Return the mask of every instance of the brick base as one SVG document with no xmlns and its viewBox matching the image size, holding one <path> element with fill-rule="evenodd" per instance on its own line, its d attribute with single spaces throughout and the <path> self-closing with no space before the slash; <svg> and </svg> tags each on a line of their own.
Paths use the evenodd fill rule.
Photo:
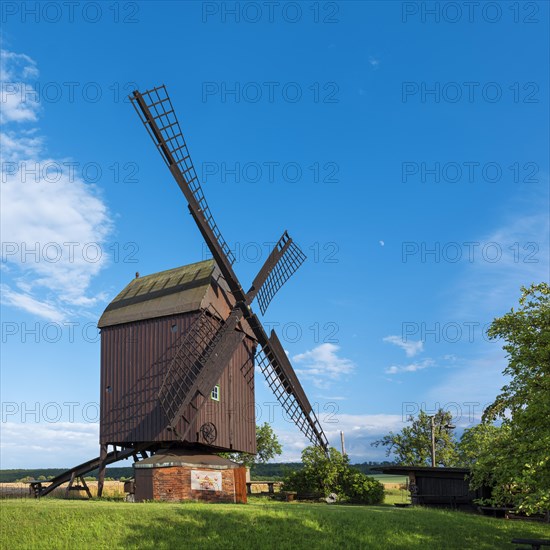
<svg viewBox="0 0 550 550">
<path fill-rule="evenodd" d="M 203 465 L 194 467 L 180 465 L 182 466 L 155 467 L 144 469 L 135 469 L 135 501 L 151 500 L 172 501 L 195 501 L 225 503 L 239 503 L 246 502 L 246 473 L 244 468 L 211 469 Z M 199 490 L 191 488 L 191 478 L 193 469 L 211 473 L 215 476 L 221 474 L 222 482 L 222 490 Z"/>
</svg>

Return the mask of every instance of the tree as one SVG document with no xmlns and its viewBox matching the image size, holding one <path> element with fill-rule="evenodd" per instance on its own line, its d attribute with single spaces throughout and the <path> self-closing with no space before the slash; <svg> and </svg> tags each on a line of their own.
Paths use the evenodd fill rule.
<svg viewBox="0 0 550 550">
<path fill-rule="evenodd" d="M 490 454 L 492 448 L 496 445 L 499 440 L 507 435 L 501 427 L 486 423 L 481 423 L 477 425 L 465 430 L 457 446 L 459 465 L 465 467 L 472 467 L 479 459 L 480 455 Z"/>
<path fill-rule="evenodd" d="M 493 489 L 491 503 L 495 505 L 513 506 L 529 514 L 550 511 L 550 288 L 548 284 L 542 283 L 521 289 L 520 307 L 494 320 L 488 331 L 489 338 L 503 340 L 508 362 L 502 373 L 511 379 L 503 388 L 492 404 L 484 411 L 483 422 L 489 424 L 499 419 L 502 423 L 501 430 L 495 444 L 481 451 L 472 468 L 472 486 L 476 487 L 489 482 Z"/>
<path fill-rule="evenodd" d="M 406 427 L 398 433 L 391 432 L 379 440 L 372 443 L 374 447 L 382 446 L 387 447 L 386 456 L 394 454 L 397 464 L 411 466 L 432 466 L 432 425 L 431 416 L 421 410 L 417 419 L 413 420 L 411 426 Z M 434 429 L 436 465 L 443 466 L 453 466 L 457 463 L 456 442 L 453 432 L 448 428 L 452 420 L 452 413 L 439 409 L 434 416 Z"/>
<path fill-rule="evenodd" d="M 266 422 L 260 426 L 256 426 L 256 434 L 257 454 L 253 455 L 248 453 L 220 453 L 221 456 L 242 464 L 247 467 L 251 467 L 253 464 L 260 463 L 264 464 L 276 456 L 282 454 L 282 448 L 276 435 L 269 424 Z"/>
<path fill-rule="evenodd" d="M 333 447 L 329 448 L 328 455 L 319 446 L 308 446 L 302 452 L 302 458 L 303 468 L 289 473 L 284 479 L 284 489 L 301 493 L 307 493 L 325 497 L 332 493 L 336 493 L 339 497 L 340 501 L 365 504 L 379 504 L 383 502 L 384 496 L 384 488 L 381 483 L 350 466 L 348 455 L 343 455 Z"/>
</svg>

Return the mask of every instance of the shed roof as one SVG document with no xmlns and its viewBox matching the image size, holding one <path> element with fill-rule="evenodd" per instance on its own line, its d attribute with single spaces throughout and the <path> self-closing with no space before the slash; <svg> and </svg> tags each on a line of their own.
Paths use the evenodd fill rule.
<svg viewBox="0 0 550 550">
<path fill-rule="evenodd" d="M 99 328 L 141 320 L 194 311 L 207 307 L 209 300 L 209 289 L 215 285 L 217 291 L 220 285 L 224 292 L 227 287 L 213 259 L 199 262 L 141 277 L 134 278 L 112 301 L 106 308 L 98 322 Z"/>
<path fill-rule="evenodd" d="M 407 475 L 410 471 L 419 474 L 425 473 L 439 476 L 446 476 L 454 474 L 467 474 L 470 472 L 470 468 L 454 467 L 431 467 L 417 466 L 395 465 L 388 466 L 381 466 L 376 469 L 385 474 L 400 475 Z"/>
<path fill-rule="evenodd" d="M 134 463 L 134 468 L 152 468 L 178 466 L 203 467 L 207 467 L 213 469 L 232 469 L 240 467 L 240 464 L 214 454 L 207 454 L 203 452 L 192 450 L 168 450 L 164 449 L 159 451 L 150 457 Z"/>
</svg>

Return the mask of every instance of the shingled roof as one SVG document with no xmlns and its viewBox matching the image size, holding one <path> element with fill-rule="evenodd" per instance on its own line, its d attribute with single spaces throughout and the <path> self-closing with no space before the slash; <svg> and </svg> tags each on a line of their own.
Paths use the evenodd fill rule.
<svg viewBox="0 0 550 550">
<path fill-rule="evenodd" d="M 207 260 L 133 279 L 114 299 L 105 310 L 98 323 L 99 328 L 141 320 L 194 311 L 207 307 L 212 300 L 211 291 L 212 287 L 218 299 L 220 286 L 226 302 L 225 291 L 227 287 L 216 265 L 214 260 Z"/>
</svg>

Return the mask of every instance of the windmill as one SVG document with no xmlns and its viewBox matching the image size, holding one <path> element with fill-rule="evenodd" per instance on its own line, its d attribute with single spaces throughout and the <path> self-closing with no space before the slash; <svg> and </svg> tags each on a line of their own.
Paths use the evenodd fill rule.
<svg viewBox="0 0 550 550">
<path fill-rule="evenodd" d="M 101 329 L 101 386 L 100 457 L 70 470 L 54 479 L 48 488 L 39 487 L 39 492 L 44 495 L 62 482 L 79 478 L 87 471 L 99 467 L 99 495 L 102 488 L 106 465 L 129 456 L 151 460 L 146 453 L 168 448 L 198 449 L 202 452 L 239 451 L 256 453 L 255 421 L 244 427 L 231 417 L 236 394 L 247 405 L 254 405 L 254 365 L 259 368 L 286 414 L 312 443 L 327 450 L 328 442 L 312 407 L 275 331 L 268 335 L 251 307 L 255 299 L 263 315 L 276 293 L 304 262 L 305 256 L 285 230 L 246 292 L 232 269 L 235 258 L 217 225 L 208 206 L 171 101 L 164 85 L 144 92 L 134 91 L 130 100 L 165 163 L 187 200 L 188 208 L 212 255 L 213 259 L 143 277 L 136 276 L 106 309 L 98 324 Z M 223 379 L 231 391 L 217 411 L 214 422 L 205 410 L 219 390 L 219 381 Z M 109 444 L 115 449 L 108 453 Z"/>
</svg>

